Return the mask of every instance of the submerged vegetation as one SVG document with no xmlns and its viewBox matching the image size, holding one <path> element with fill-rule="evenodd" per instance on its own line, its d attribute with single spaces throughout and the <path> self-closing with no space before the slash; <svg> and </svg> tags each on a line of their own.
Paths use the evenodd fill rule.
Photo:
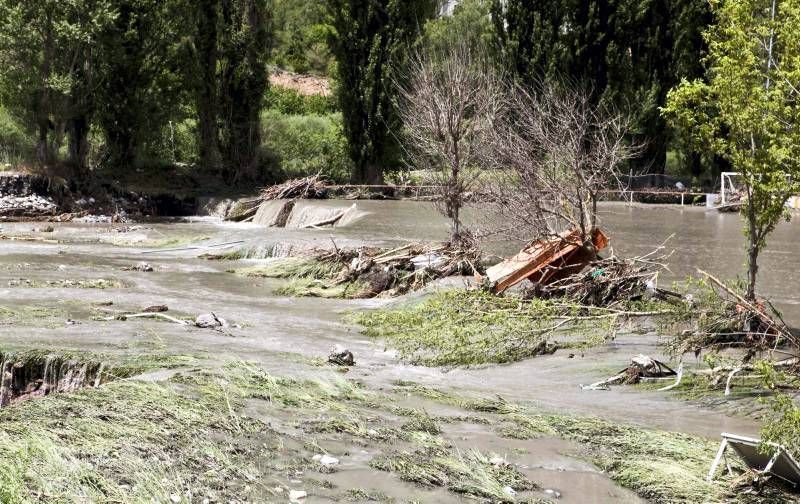
<svg viewBox="0 0 800 504">
<path fill-rule="evenodd" d="M 499 416 L 498 434 L 523 440 L 539 437 L 559 437 L 576 443 L 576 452 L 590 460 L 614 480 L 652 502 L 665 504 L 684 503 L 736 501 L 730 486 L 735 477 L 727 476 L 710 483 L 704 479 L 718 444 L 695 436 L 641 428 L 592 417 L 585 417 L 560 414 L 542 414 L 500 399 L 491 400 L 467 398 L 409 382 L 399 382 L 395 391 L 409 393 L 468 410 L 493 413 Z M 739 502 L 748 502 L 748 497 L 740 496 Z M 759 497 L 753 496 L 751 502 L 758 502 Z"/>
<path fill-rule="evenodd" d="M 353 315 L 352 320 L 364 327 L 366 335 L 385 339 L 389 345 L 397 349 L 401 357 L 415 364 L 431 366 L 454 366 L 513 362 L 534 356 L 554 352 L 557 348 L 593 346 L 614 337 L 615 332 L 632 312 L 579 305 L 561 299 L 541 300 L 523 300 L 517 297 L 500 297 L 480 291 L 453 290 L 436 293 L 419 303 L 409 306 L 366 312 Z"/>
</svg>

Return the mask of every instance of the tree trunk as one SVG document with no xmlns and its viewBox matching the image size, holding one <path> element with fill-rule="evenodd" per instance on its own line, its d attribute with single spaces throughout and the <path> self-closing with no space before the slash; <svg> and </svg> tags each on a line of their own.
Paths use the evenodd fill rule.
<svg viewBox="0 0 800 504">
<path fill-rule="evenodd" d="M 68 146 L 70 163 L 75 171 L 77 176 L 82 178 L 88 175 L 88 171 L 87 160 L 89 149 L 88 135 L 90 126 L 88 116 L 82 115 L 77 117 L 72 118 L 68 126 L 68 132 L 69 142 Z"/>
<path fill-rule="evenodd" d="M 353 184 L 374 185 L 382 185 L 384 181 L 382 171 L 377 162 L 369 162 L 362 166 L 355 166 L 351 179 Z"/>
<path fill-rule="evenodd" d="M 758 269 L 758 257 L 760 250 L 759 242 L 757 234 L 757 217 L 756 210 L 752 204 L 752 191 L 746 204 L 746 210 L 748 230 L 748 266 L 747 289 L 745 297 L 749 301 L 755 301 L 756 297 L 755 292 Z"/>
<path fill-rule="evenodd" d="M 197 93 L 197 107 L 200 142 L 199 148 L 201 165 L 206 169 L 217 170 L 221 163 L 219 144 L 219 131 L 217 123 L 217 117 L 219 108 L 217 87 L 218 41 L 218 0 L 201 0 L 199 7 L 200 11 L 198 25 L 198 41 L 197 45 L 199 73 Z"/>
</svg>

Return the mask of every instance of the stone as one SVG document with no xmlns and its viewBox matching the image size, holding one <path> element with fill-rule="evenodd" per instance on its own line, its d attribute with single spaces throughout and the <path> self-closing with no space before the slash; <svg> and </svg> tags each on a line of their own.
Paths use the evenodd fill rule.
<svg viewBox="0 0 800 504">
<path fill-rule="evenodd" d="M 289 493 L 289 498 L 291 502 L 298 502 L 304 500 L 308 495 L 306 491 L 298 490 L 291 490 Z"/>
<path fill-rule="evenodd" d="M 341 462 L 336 458 L 326 454 L 322 455 L 314 455 L 313 460 L 317 462 L 321 465 L 327 467 L 332 467 L 337 465 Z"/>
<path fill-rule="evenodd" d="M 344 348 L 337 344 L 332 350 L 332 351 L 328 358 L 328 362 L 334 364 L 341 366 L 355 366 L 354 355 L 349 350 Z"/>
<path fill-rule="evenodd" d="M 220 329 L 228 327 L 228 323 L 224 319 L 217 317 L 213 312 L 208 314 L 202 314 L 198 316 L 195 321 L 195 325 L 201 328 Z"/>
</svg>

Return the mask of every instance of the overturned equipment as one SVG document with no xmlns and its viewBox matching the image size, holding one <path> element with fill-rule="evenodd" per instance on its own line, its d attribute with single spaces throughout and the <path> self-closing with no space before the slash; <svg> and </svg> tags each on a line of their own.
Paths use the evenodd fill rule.
<svg viewBox="0 0 800 504">
<path fill-rule="evenodd" d="M 725 455 L 727 448 L 732 448 L 752 471 L 759 477 L 767 475 L 776 477 L 796 489 L 800 484 L 800 465 L 784 447 L 776 443 L 764 442 L 758 439 L 727 433 L 722 433 L 722 441 L 718 451 L 707 476 L 707 481 L 712 481 L 719 465 Z M 769 450 L 762 450 L 765 446 Z"/>
<path fill-rule="evenodd" d="M 597 252 L 607 247 L 609 239 L 600 229 L 593 229 L 591 239 L 591 246 L 583 242 L 581 232 L 576 229 L 562 233 L 553 239 L 538 240 L 526 247 L 513 257 L 488 269 L 486 275 L 494 293 L 501 293 L 527 279 L 535 283 L 546 285 L 579 272 L 595 259 Z"/>
</svg>

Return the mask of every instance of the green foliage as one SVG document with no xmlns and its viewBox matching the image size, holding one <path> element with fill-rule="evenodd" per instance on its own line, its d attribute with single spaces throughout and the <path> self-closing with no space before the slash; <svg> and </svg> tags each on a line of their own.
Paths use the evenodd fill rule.
<svg viewBox="0 0 800 504">
<path fill-rule="evenodd" d="M 491 0 L 463 0 L 455 6 L 452 15 L 438 17 L 427 22 L 424 29 L 424 44 L 430 49 L 443 52 L 448 48 L 464 43 L 474 50 L 490 53 L 495 44 L 496 35 L 490 11 Z"/>
<path fill-rule="evenodd" d="M 437 13 L 438 2 L 434 0 L 330 0 L 328 3 L 331 23 L 333 28 L 329 41 L 332 52 L 337 60 L 338 100 L 343 115 L 344 133 L 348 140 L 349 154 L 354 166 L 352 181 L 370 184 L 381 183 L 383 170 L 398 166 L 399 150 L 393 134 L 400 129 L 392 98 L 395 81 L 401 77 L 395 72 L 402 67 L 410 49 L 415 43 L 425 22 Z"/>
<path fill-rule="evenodd" d="M 327 44 L 327 40 L 331 27 L 327 24 L 325 0 L 309 0 L 300 2 L 296 0 L 274 0 L 273 4 L 275 35 L 275 43 L 272 52 L 272 60 L 281 67 L 287 67 L 298 73 L 311 73 L 327 75 L 333 64 L 333 59 Z"/>
<path fill-rule="evenodd" d="M 320 95 L 303 95 L 292 89 L 275 86 L 271 86 L 267 92 L 265 99 L 265 109 L 274 110 L 286 115 L 326 115 L 335 113 L 337 109 L 336 101 L 333 97 Z M 339 123 L 342 119 L 338 116 Z"/>
<path fill-rule="evenodd" d="M 783 393 L 777 393 L 770 403 L 770 415 L 766 421 L 762 429 L 761 434 L 763 441 L 773 442 L 781 445 L 787 448 L 791 453 L 795 454 L 800 453 L 800 408 L 791 396 Z M 770 447 L 765 447 L 768 451 Z"/>
<path fill-rule="evenodd" d="M 284 115 L 272 110 L 262 113 L 263 140 L 265 149 L 275 157 L 279 168 L 278 179 L 288 179 L 321 173 L 333 181 L 344 182 L 348 179 L 352 165 L 347 155 L 347 145 L 341 129 L 339 115 Z"/>
<path fill-rule="evenodd" d="M 710 49 L 707 61 L 709 81 L 684 81 L 669 93 L 668 105 L 663 112 L 675 125 L 688 133 L 696 144 L 728 160 L 741 175 L 746 189 L 745 209 L 749 267 L 747 297 L 754 299 L 758 255 L 766 245 L 766 239 L 780 221 L 788 215 L 784 204 L 788 196 L 800 191 L 800 131 L 785 126 L 800 121 L 800 108 L 797 104 L 800 82 L 800 47 L 795 42 L 800 36 L 800 6 L 792 2 L 776 2 L 777 10 L 773 19 L 770 2 L 765 0 L 727 1 L 716 4 L 715 11 L 717 21 L 706 34 Z"/>
<path fill-rule="evenodd" d="M 613 322 L 610 318 L 583 323 L 577 319 L 558 332 L 563 318 L 574 312 L 571 308 L 565 309 L 557 302 L 539 300 L 523 301 L 512 297 L 506 298 L 481 292 L 449 291 L 437 293 L 419 304 L 403 308 L 366 312 L 353 316 L 353 321 L 363 326 L 367 335 L 384 339 L 399 352 L 401 357 L 415 364 L 430 366 L 455 366 L 513 362 L 552 351 L 558 346 L 549 341 L 556 336 L 566 337 L 570 333 L 582 334 L 578 341 L 571 341 L 570 345 L 596 344 L 605 340 L 612 330 Z"/>
<path fill-rule="evenodd" d="M 25 131 L 21 125 L 9 112 L 6 108 L 0 106 L 0 172 L 5 164 L 15 166 L 27 159 L 31 159 L 33 151 L 33 145 L 30 135 Z"/>
<path fill-rule="evenodd" d="M 667 91 L 683 77 L 693 78 L 700 75 L 701 68 L 690 63 L 700 58 L 703 50 L 701 31 L 709 9 L 703 0 L 668 1 L 606 0 L 591 2 L 576 0 L 548 0 L 537 2 L 522 0 L 493 0 L 492 11 L 501 58 L 510 72 L 526 84 L 543 81 L 551 85 L 567 84 L 584 86 L 593 93 L 595 102 L 611 106 L 617 110 L 630 110 L 635 119 L 636 138 L 646 143 L 646 151 L 636 167 L 640 171 L 664 172 L 670 131 L 657 109 L 666 102 Z"/>
</svg>

